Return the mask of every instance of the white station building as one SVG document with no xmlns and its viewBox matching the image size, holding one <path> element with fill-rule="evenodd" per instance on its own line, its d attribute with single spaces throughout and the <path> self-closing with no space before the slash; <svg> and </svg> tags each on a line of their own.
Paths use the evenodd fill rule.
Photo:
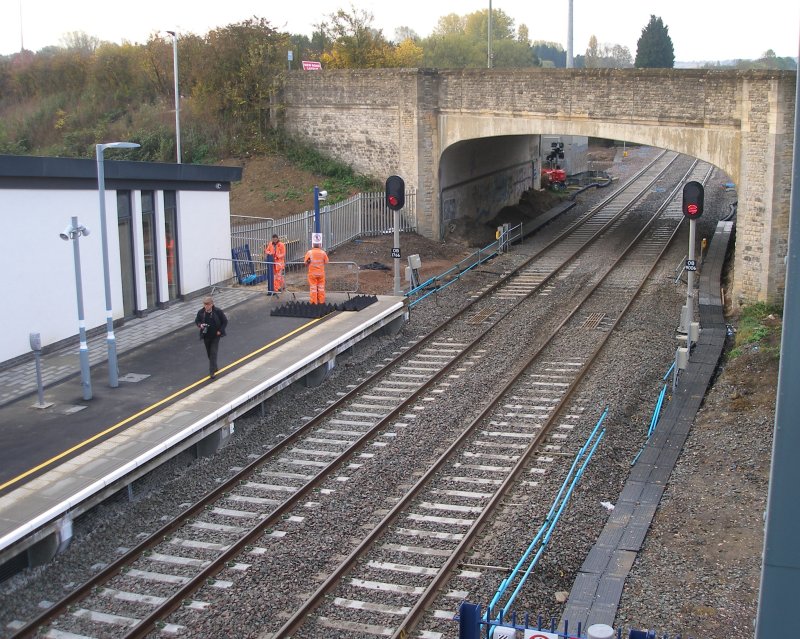
<svg viewBox="0 0 800 639">
<path fill-rule="evenodd" d="M 97 164 L 94 160 L 0 155 L 0 212 L 7 223 L 7 230 L 0 238 L 0 263 L 6 275 L 3 338 L 0 342 L 0 363 L 31 355 L 30 335 L 38 332 L 44 351 L 78 335 L 77 291 L 73 242 L 79 242 L 80 266 L 86 331 L 105 330 L 106 312 Z M 209 259 L 218 258 L 230 259 L 230 183 L 241 180 L 242 168 L 107 160 L 103 161 L 108 260 L 114 325 L 169 305 L 171 301 L 201 294 L 209 288 Z M 66 242 L 61 236 L 74 216 L 89 234 Z"/>
</svg>

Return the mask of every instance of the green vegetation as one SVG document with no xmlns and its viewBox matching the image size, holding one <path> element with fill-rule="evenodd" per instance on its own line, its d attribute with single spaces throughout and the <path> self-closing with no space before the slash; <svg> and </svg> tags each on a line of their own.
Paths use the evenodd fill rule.
<svg viewBox="0 0 800 639">
<path fill-rule="evenodd" d="M 739 317 L 734 347 L 731 351 L 729 357 L 733 359 L 747 352 L 757 351 L 778 358 L 780 353 L 782 318 L 782 308 L 776 305 L 771 305 L 763 303 L 757 303 L 743 308 Z"/>
<path fill-rule="evenodd" d="M 327 177 L 319 188 L 328 191 L 330 198 L 334 201 L 348 197 L 353 190 L 365 192 L 382 190 L 383 186 L 380 182 L 371 177 L 355 173 L 351 167 L 334 160 L 308 145 L 275 132 L 271 137 L 275 150 L 301 168 L 309 172 Z"/>
<path fill-rule="evenodd" d="M 637 44 L 637 52 L 634 63 L 636 68 L 674 68 L 674 48 L 668 30 L 661 18 L 651 14 L 649 22 L 643 30 Z"/>
<path fill-rule="evenodd" d="M 203 36 L 183 32 L 178 39 L 182 162 L 189 163 L 213 163 L 225 158 L 279 153 L 329 180 L 322 185 L 333 197 L 354 189 L 375 189 L 375 182 L 279 132 L 281 110 L 276 98 L 287 73 L 286 51 L 292 50 L 294 60 L 321 60 L 325 68 L 431 67 L 436 68 L 486 68 L 490 13 L 485 9 L 461 16 L 454 14 L 443 16 L 430 36 L 422 38 L 407 27 L 398 27 L 391 41 L 373 26 L 373 14 L 353 7 L 324 16 L 311 37 L 278 31 L 264 18 L 254 18 L 212 30 Z M 173 55 L 172 38 L 153 33 L 145 44 L 112 44 L 76 31 L 64 38 L 62 45 L 0 57 L 0 154 L 93 158 L 95 143 L 126 139 L 141 144 L 139 149 L 114 152 L 114 159 L 173 161 L 176 154 L 174 130 Z M 500 9 L 492 11 L 492 67 L 565 67 L 566 53 L 557 42 L 530 42 L 527 25 L 518 24 Z M 672 43 L 660 18 L 653 16 L 641 36 L 636 66 L 672 66 Z M 575 56 L 575 67 L 630 67 L 631 53 L 620 45 L 600 44 L 593 35 L 584 56 Z M 764 68 L 782 68 L 787 62 L 770 51 L 757 64 Z M 293 193 L 265 192 L 265 198 L 293 198 Z"/>
</svg>

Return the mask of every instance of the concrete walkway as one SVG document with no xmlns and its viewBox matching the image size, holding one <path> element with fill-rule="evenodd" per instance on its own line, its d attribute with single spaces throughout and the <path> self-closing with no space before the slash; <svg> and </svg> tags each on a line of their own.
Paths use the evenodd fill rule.
<svg viewBox="0 0 800 639">
<path fill-rule="evenodd" d="M 195 315 L 202 305 L 200 297 L 171 304 L 168 308 L 152 312 L 144 317 L 125 321 L 124 325 L 115 330 L 117 353 L 121 354 L 193 323 Z M 27 395 L 32 395 L 32 404 L 38 403 L 35 360 L 32 356 L 29 361 L 4 367 L 0 363 L 0 408 Z M 46 388 L 80 373 L 79 348 L 77 342 L 41 356 L 41 373 L 43 386 Z M 215 304 L 224 310 L 262 293 L 251 288 L 220 289 L 214 293 Z M 107 346 L 106 331 L 88 339 L 89 361 L 91 367 L 107 361 Z"/>
</svg>

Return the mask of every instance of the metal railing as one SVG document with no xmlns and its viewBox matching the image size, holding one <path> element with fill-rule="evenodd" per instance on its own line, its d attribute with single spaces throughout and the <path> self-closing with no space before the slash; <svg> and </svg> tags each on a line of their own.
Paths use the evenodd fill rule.
<svg viewBox="0 0 800 639">
<path fill-rule="evenodd" d="M 490 607 L 483 611 L 481 606 L 462 600 L 458 613 L 453 619 L 459 623 L 459 639 L 478 639 L 482 637 L 498 639 L 518 636 L 517 631 L 523 632 L 528 631 L 535 637 L 558 637 L 558 639 L 585 639 L 591 635 L 598 636 L 592 632 L 593 626 L 584 627 L 580 622 L 571 627 L 566 619 L 563 623 L 563 628 L 559 628 L 554 617 L 546 620 L 540 615 L 511 613 L 505 620 L 501 610 L 499 618 L 493 615 Z M 624 635 L 622 627 L 612 629 L 614 639 L 669 639 L 668 634 L 660 634 L 653 630 L 642 630 L 631 628 Z M 602 630 L 604 638 L 608 627 L 604 626 Z"/>
<path fill-rule="evenodd" d="M 346 200 L 320 208 L 320 231 L 323 235 L 323 246 L 330 251 L 358 237 L 393 233 L 395 212 L 386 207 L 385 194 L 381 193 L 359 193 Z M 249 216 L 231 215 L 231 248 L 240 248 L 247 243 L 253 256 L 263 254 L 264 248 L 273 234 L 277 234 L 287 245 L 286 261 L 300 261 L 311 244 L 311 236 L 315 228 L 315 211 L 306 211 L 277 220 Z M 411 232 L 417 230 L 416 190 L 406 192 L 405 206 L 400 212 L 400 232 Z"/>
<path fill-rule="evenodd" d="M 272 268 L 273 262 L 250 260 L 238 260 L 218 258 L 210 258 L 208 265 L 208 280 L 212 293 L 218 289 L 245 288 L 265 294 L 269 292 L 267 286 L 267 268 Z M 359 266 L 354 262 L 330 262 L 326 266 L 326 293 L 355 294 L 359 289 Z M 309 286 L 307 280 L 307 266 L 301 261 L 287 261 L 284 270 L 284 294 L 293 297 L 309 295 Z M 257 277 L 250 282 L 240 280 L 236 271 L 254 273 Z"/>
<path fill-rule="evenodd" d="M 409 308 L 414 306 L 431 295 L 449 286 L 458 280 L 461 276 L 499 254 L 508 250 L 511 243 L 522 241 L 522 225 L 517 225 L 508 229 L 495 241 L 464 258 L 448 270 L 421 283 L 407 292 L 405 296 L 409 300 Z"/>
</svg>

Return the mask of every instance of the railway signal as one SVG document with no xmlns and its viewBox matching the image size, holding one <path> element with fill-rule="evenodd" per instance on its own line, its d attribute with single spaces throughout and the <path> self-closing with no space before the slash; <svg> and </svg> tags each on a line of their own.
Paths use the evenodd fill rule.
<svg viewBox="0 0 800 639">
<path fill-rule="evenodd" d="M 682 206 L 683 215 L 689 219 L 689 243 L 685 269 L 687 273 L 687 301 L 682 310 L 679 332 L 686 335 L 686 347 L 680 348 L 676 356 L 677 369 L 684 367 L 692 346 L 698 340 L 700 327 L 699 323 L 694 321 L 694 279 L 698 264 L 695 258 L 695 252 L 696 220 L 702 215 L 704 207 L 704 188 L 702 184 L 696 181 L 690 181 L 685 184 L 683 189 Z"/>
<path fill-rule="evenodd" d="M 393 175 L 386 179 L 385 189 L 386 197 L 386 205 L 390 210 L 397 211 L 403 208 L 405 197 L 405 189 L 404 180 L 399 176 Z"/>
<path fill-rule="evenodd" d="M 690 181 L 684 185 L 683 192 L 682 206 L 683 214 L 690 219 L 697 219 L 702 215 L 704 207 L 704 189 L 703 185 L 696 181 Z"/>
<path fill-rule="evenodd" d="M 394 212 L 394 245 L 392 249 L 392 256 L 394 263 L 394 293 L 397 297 L 402 294 L 400 283 L 400 240 L 399 236 L 400 226 L 400 215 L 399 211 L 404 207 L 405 201 L 405 186 L 403 178 L 397 175 L 393 175 L 387 178 L 385 186 L 385 199 L 387 207 Z"/>
</svg>

